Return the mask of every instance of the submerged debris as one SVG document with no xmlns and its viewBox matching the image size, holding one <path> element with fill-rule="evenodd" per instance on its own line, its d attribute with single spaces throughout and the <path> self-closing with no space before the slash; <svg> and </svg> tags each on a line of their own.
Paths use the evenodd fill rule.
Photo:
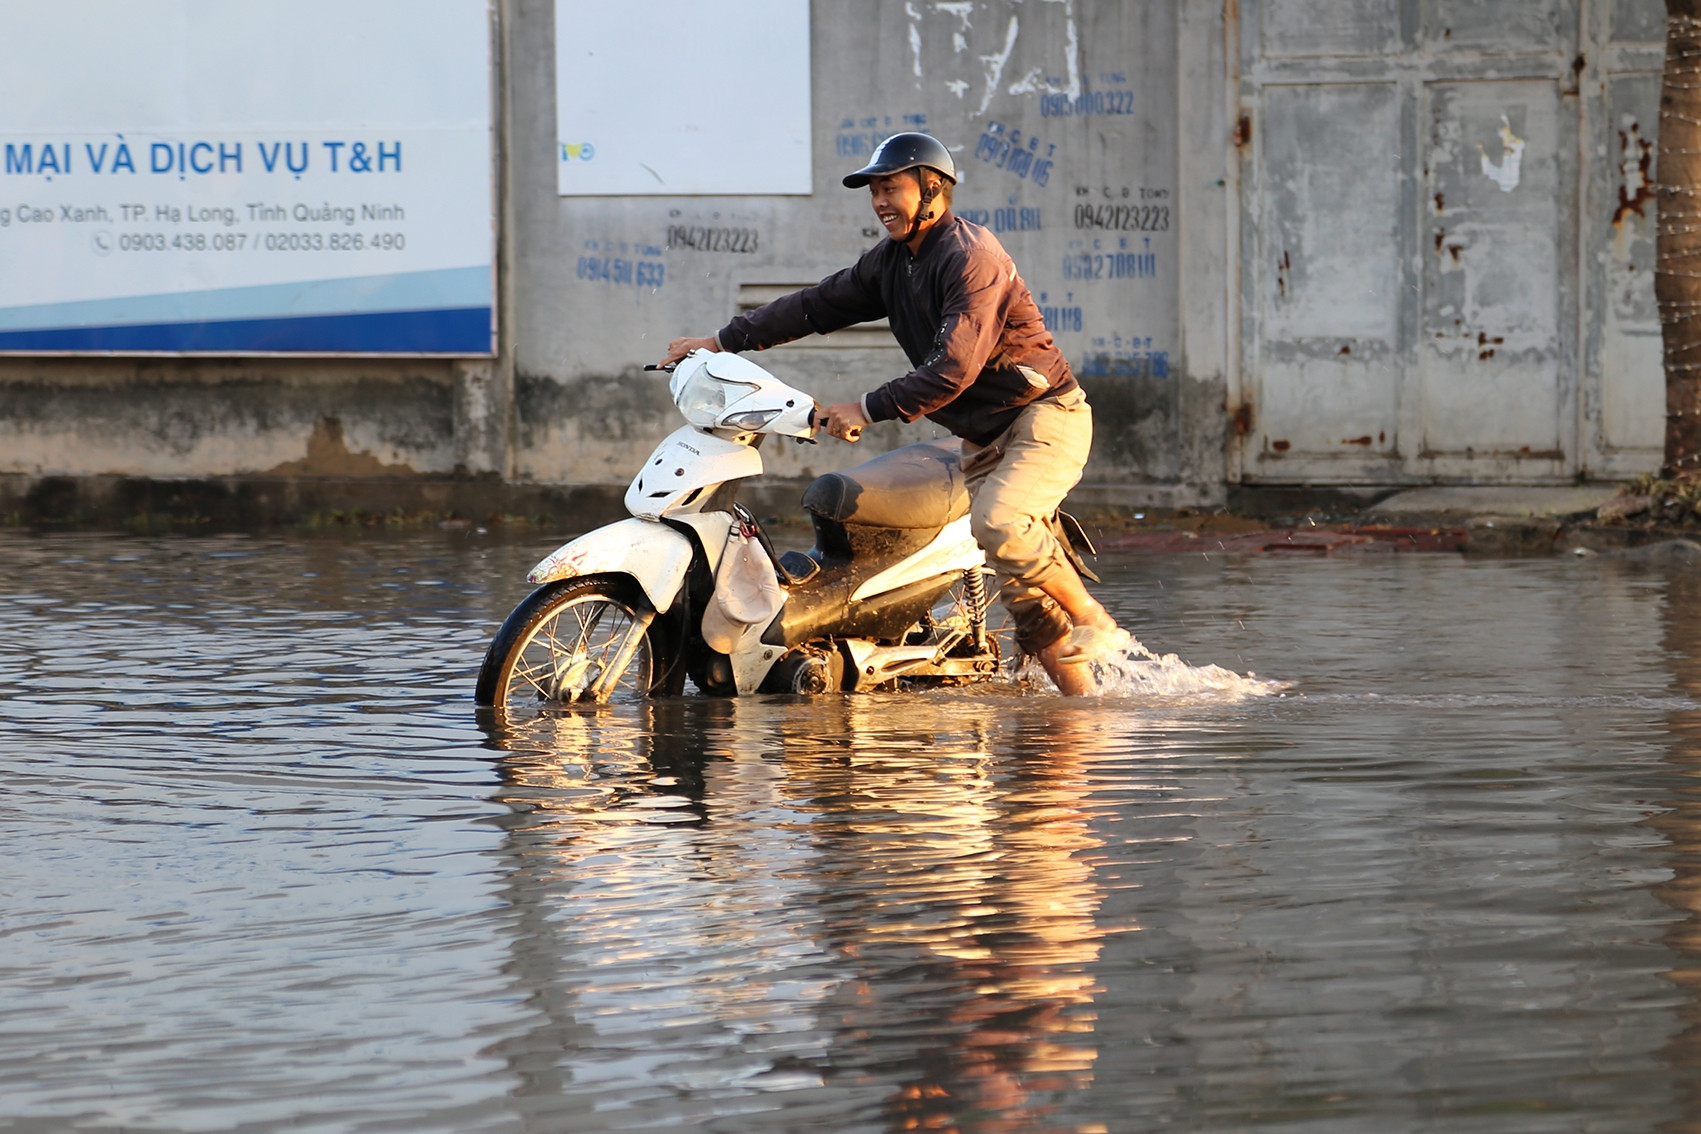
<svg viewBox="0 0 1701 1134">
<path fill-rule="evenodd" d="M 1701 473 L 1687 473 L 1671 479 L 1665 479 L 1656 474 L 1644 474 L 1631 481 L 1619 494 L 1600 505 L 1596 513 L 1597 522 L 1613 524 L 1625 523 L 1632 520 L 1651 526 L 1701 526 Z"/>
<path fill-rule="evenodd" d="M 1653 504 L 1653 497 L 1643 494 L 1620 494 L 1602 504 L 1597 510 L 1596 517 L 1597 521 L 1609 523 L 1620 521 L 1646 513 Z"/>
</svg>

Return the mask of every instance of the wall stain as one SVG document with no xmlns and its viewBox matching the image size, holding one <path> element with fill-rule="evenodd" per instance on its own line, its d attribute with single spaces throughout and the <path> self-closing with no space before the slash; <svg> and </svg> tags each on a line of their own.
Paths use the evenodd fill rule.
<svg viewBox="0 0 1701 1134">
<path fill-rule="evenodd" d="M 1639 127 L 1632 122 L 1627 129 L 1618 132 L 1621 150 L 1620 181 L 1617 192 L 1618 200 L 1612 223 L 1617 227 L 1630 212 L 1645 218 L 1644 205 L 1655 197 L 1652 172 L 1653 146 L 1651 141 L 1640 136 Z"/>
<path fill-rule="evenodd" d="M 532 449 L 544 446 L 557 430 L 581 430 L 606 441 L 642 443 L 646 448 L 680 424 L 669 399 L 666 382 L 633 366 L 619 374 L 586 376 L 563 379 L 522 372 L 515 376 L 515 404 L 521 449 Z"/>
<path fill-rule="evenodd" d="M 1151 479 L 1174 479 L 1180 475 L 1174 439 L 1180 414 L 1177 402 L 1184 375 L 1174 374 L 1167 378 L 1135 376 L 1090 380 L 1084 384 L 1093 410 L 1096 460 L 1138 470 Z"/>
<path fill-rule="evenodd" d="M 447 471 L 454 433 L 453 387 L 447 374 L 435 375 L 427 368 L 381 370 L 375 364 L 329 365 L 307 360 L 278 361 L 236 370 L 215 364 L 183 361 L 116 366 L 81 358 L 42 368 L 34 381 L 12 381 L 0 365 L 0 467 L 19 472 L 17 437 L 34 446 L 49 437 L 60 452 L 44 471 L 84 475 L 126 473 L 183 476 L 256 475 L 261 466 L 303 451 L 303 441 L 321 418 L 334 417 L 374 445 L 406 462 L 383 475 Z"/>
<path fill-rule="evenodd" d="M 386 464 L 368 451 L 353 452 L 347 446 L 341 421 L 334 417 L 321 417 L 307 441 L 307 452 L 304 458 L 282 463 L 267 471 L 267 475 L 285 476 L 372 477 L 405 475 L 410 477 L 419 473 L 407 464 Z"/>
<path fill-rule="evenodd" d="M 1463 244 L 1450 244 L 1446 242 L 1446 231 L 1438 227 L 1435 231 L 1434 241 L 1435 249 L 1438 256 L 1444 253 L 1449 255 L 1454 263 L 1458 263 Z"/>
</svg>

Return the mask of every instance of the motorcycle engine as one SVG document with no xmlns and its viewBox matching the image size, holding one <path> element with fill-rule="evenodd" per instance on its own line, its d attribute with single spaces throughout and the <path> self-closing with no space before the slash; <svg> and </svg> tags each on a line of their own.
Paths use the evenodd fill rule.
<svg viewBox="0 0 1701 1134">
<path fill-rule="evenodd" d="M 844 661 L 838 650 L 817 646 L 803 646 L 789 652 L 774 665 L 762 683 L 762 691 L 802 694 L 815 694 L 838 690 L 843 687 Z"/>
</svg>

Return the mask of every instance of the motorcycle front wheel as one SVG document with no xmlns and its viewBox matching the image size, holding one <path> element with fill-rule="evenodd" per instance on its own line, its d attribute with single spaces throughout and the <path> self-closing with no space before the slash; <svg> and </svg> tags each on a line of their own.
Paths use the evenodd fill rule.
<svg viewBox="0 0 1701 1134">
<path fill-rule="evenodd" d="M 575 578 L 544 585 L 522 601 L 506 619 L 487 651 L 475 691 L 475 703 L 514 711 L 575 703 L 634 700 L 666 691 L 677 668 L 663 630 L 638 587 L 622 579 Z"/>
</svg>

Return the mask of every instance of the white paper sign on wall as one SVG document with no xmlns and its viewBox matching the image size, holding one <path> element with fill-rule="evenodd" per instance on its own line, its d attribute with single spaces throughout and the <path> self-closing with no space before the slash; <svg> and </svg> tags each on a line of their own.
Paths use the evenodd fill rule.
<svg viewBox="0 0 1701 1134">
<path fill-rule="evenodd" d="M 556 0 L 557 164 L 560 195 L 806 195 L 812 192 L 809 0 Z"/>
</svg>

